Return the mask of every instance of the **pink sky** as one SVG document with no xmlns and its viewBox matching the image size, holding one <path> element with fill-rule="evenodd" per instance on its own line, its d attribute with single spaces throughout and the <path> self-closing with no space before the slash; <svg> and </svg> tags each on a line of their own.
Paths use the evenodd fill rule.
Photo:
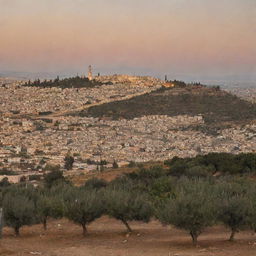
<svg viewBox="0 0 256 256">
<path fill-rule="evenodd" d="M 212 76 L 210 77 L 238 75 L 256 77 L 256 0 L 225 0 L 221 1 L 205 0 L 161 0 L 157 1 L 145 0 L 110 0 L 106 1 L 100 0 L 89 1 L 77 0 L 45 0 L 41 1 L 29 0 L 0 0 L 0 70 L 33 71 L 61 72 L 70 71 L 81 72 L 90 63 L 99 71 L 104 72 L 119 71 L 123 73 L 131 73 L 135 70 L 157 74 L 166 74 L 177 76 L 195 75 L 197 77 Z"/>
</svg>

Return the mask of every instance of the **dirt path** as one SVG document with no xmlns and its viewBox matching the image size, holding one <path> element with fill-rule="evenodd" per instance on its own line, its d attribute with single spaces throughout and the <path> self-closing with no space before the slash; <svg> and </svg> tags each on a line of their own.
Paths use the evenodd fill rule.
<svg viewBox="0 0 256 256">
<path fill-rule="evenodd" d="M 228 231 L 222 227 L 218 227 L 210 228 L 202 234 L 199 240 L 199 248 L 192 247 L 190 238 L 186 232 L 166 227 L 164 227 L 155 220 L 149 224 L 143 224 L 135 222 L 130 223 L 135 232 L 131 236 L 127 237 L 124 227 L 120 222 L 104 217 L 89 225 L 89 235 L 84 239 L 81 234 L 81 228 L 65 220 L 50 222 L 48 231 L 43 233 L 41 225 L 26 227 L 21 230 L 21 237 L 17 238 L 13 236 L 13 232 L 8 228 L 4 230 L 4 237 L 1 241 L 0 254 L 4 256 L 10 255 L 17 256 L 33 255 L 52 256 L 175 256 L 252 256 L 256 256 L 256 237 L 252 236 L 250 232 L 242 232 L 238 234 L 236 242 L 232 243 L 226 241 L 229 235 Z"/>
</svg>

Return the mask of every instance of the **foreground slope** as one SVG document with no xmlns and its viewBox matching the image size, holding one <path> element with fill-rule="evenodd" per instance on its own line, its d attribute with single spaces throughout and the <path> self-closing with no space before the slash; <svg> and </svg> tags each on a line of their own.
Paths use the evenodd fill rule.
<svg viewBox="0 0 256 256">
<path fill-rule="evenodd" d="M 46 232 L 42 231 L 41 225 L 23 228 L 21 237 L 14 237 L 11 230 L 7 228 L 4 231 L 4 237 L 1 242 L 0 254 L 5 256 L 10 255 L 14 256 L 27 255 L 62 256 L 82 256 L 86 255 L 109 256 L 123 256 L 127 255 L 140 256 L 164 256 L 168 255 L 207 256 L 211 255 L 220 256 L 238 256 L 242 255 L 251 256 L 255 256 L 255 239 L 250 232 L 240 232 L 237 237 L 238 241 L 234 243 L 227 242 L 228 230 L 222 227 L 217 227 L 211 228 L 204 233 L 200 239 L 200 247 L 196 247 L 192 246 L 187 233 L 183 231 L 172 228 L 164 227 L 158 222 L 154 221 L 148 224 L 144 224 L 133 222 L 132 225 L 136 232 L 132 235 L 127 237 L 122 225 L 118 221 L 104 217 L 89 226 L 90 233 L 85 239 L 81 235 L 81 231 L 79 227 L 65 220 L 53 221 L 49 223 L 49 230 Z"/>
</svg>

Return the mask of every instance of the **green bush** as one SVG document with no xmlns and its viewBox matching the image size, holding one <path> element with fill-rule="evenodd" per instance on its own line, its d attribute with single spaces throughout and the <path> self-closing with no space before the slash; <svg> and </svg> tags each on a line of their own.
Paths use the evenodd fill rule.
<svg viewBox="0 0 256 256">
<path fill-rule="evenodd" d="M 52 171 L 45 175 L 44 179 L 46 187 L 50 188 L 54 185 L 56 185 L 56 183 L 60 182 L 64 182 L 66 181 L 64 175 L 63 177 L 63 172 L 59 170 L 56 170 Z"/>
<path fill-rule="evenodd" d="M 108 183 L 105 180 L 96 178 L 92 178 L 88 180 L 87 180 L 84 185 L 84 188 L 87 189 L 91 190 L 92 189 L 98 190 L 102 188 L 105 188 L 106 187 Z"/>
<path fill-rule="evenodd" d="M 172 159 L 164 162 L 170 167 L 169 172 L 168 170 L 169 175 L 180 177 L 182 176 L 193 177 L 206 177 L 217 173 L 224 174 L 233 174 L 231 175 L 240 174 L 251 174 L 256 172 L 256 153 L 243 153 L 235 155 L 228 153 L 209 153 L 209 154 L 202 156 L 201 155 L 193 158 L 181 158 L 175 157 Z"/>
</svg>

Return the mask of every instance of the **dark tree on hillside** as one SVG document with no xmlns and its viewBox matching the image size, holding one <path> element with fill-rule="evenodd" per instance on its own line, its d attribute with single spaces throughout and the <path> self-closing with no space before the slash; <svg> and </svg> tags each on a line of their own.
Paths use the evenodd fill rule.
<svg viewBox="0 0 256 256">
<path fill-rule="evenodd" d="M 64 159 L 65 165 L 64 163 L 64 168 L 68 170 L 71 170 L 73 168 L 74 158 L 74 157 L 68 154 Z"/>
<path fill-rule="evenodd" d="M 50 188 L 55 184 L 58 182 L 65 182 L 65 179 L 63 175 L 63 172 L 59 170 L 55 170 L 53 171 L 52 171 L 45 175 L 44 179 L 46 187 Z"/>
</svg>

